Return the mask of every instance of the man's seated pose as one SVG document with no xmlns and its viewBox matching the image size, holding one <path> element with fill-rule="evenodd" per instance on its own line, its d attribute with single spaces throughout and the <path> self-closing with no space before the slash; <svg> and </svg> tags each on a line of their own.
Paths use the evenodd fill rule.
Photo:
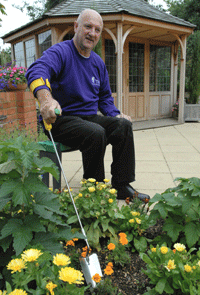
<svg viewBox="0 0 200 295">
<path fill-rule="evenodd" d="M 95 10 L 89 9 L 82 11 L 74 25 L 75 34 L 73 39 L 56 44 L 44 52 L 42 57 L 35 61 L 28 69 L 26 76 L 30 89 L 38 100 L 40 104 L 40 111 L 43 118 L 48 124 L 52 123 L 52 133 L 54 140 L 68 146 L 78 149 L 82 152 L 83 166 L 84 173 L 83 178 L 95 178 L 98 182 L 102 182 L 105 178 L 104 165 L 104 157 L 107 144 L 112 144 L 112 151 L 113 161 L 111 165 L 111 172 L 112 176 L 111 183 L 114 188 L 117 189 L 117 199 L 124 199 L 129 198 L 130 202 L 135 197 L 137 197 L 145 202 L 148 202 L 149 196 L 135 191 L 130 184 L 135 180 L 135 158 L 133 136 L 131 118 L 123 114 L 115 107 L 109 83 L 108 73 L 105 65 L 102 59 L 92 50 L 98 42 L 103 28 L 103 22 L 101 16 Z M 61 115 L 57 117 L 55 114 L 55 108 L 59 109 Z M 103 115 L 97 115 L 98 109 Z"/>
</svg>

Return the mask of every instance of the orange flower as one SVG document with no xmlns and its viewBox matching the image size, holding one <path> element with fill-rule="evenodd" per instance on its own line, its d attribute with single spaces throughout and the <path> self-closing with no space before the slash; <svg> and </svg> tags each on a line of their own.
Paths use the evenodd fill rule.
<svg viewBox="0 0 200 295">
<path fill-rule="evenodd" d="M 76 241 L 78 241 L 78 238 L 73 238 L 72 240 L 75 242 Z"/>
<path fill-rule="evenodd" d="M 120 238 L 126 238 L 128 236 L 124 233 L 119 233 Z"/>
<path fill-rule="evenodd" d="M 110 251 L 115 249 L 115 244 L 111 243 L 107 246 L 108 250 L 110 250 Z"/>
<path fill-rule="evenodd" d="M 75 246 L 75 244 L 73 240 L 69 240 L 68 242 L 67 240 L 66 246 Z"/>
<path fill-rule="evenodd" d="M 176 249 L 173 249 L 174 255 L 176 253 Z"/>
<path fill-rule="evenodd" d="M 82 252 L 81 255 L 84 259 L 86 256 L 86 252 Z"/>
<path fill-rule="evenodd" d="M 99 283 L 101 280 L 101 276 L 97 273 L 92 277 L 92 281 L 93 280 L 97 283 Z"/>
<path fill-rule="evenodd" d="M 127 238 L 121 237 L 119 241 L 122 245 L 127 245 L 128 243 L 128 242 Z"/>
<path fill-rule="evenodd" d="M 110 261 L 107 265 L 113 268 L 113 263 L 111 262 Z"/>
<path fill-rule="evenodd" d="M 112 267 L 108 265 L 107 265 L 105 269 L 104 268 L 104 272 L 106 275 L 110 275 L 114 272 Z"/>
</svg>

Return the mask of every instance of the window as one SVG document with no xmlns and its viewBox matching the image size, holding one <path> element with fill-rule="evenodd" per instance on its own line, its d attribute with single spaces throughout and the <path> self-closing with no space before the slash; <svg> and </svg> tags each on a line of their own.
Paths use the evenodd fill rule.
<svg viewBox="0 0 200 295">
<path fill-rule="evenodd" d="M 144 90 L 144 44 L 130 42 L 129 45 L 129 92 L 143 92 Z"/>
<path fill-rule="evenodd" d="M 150 91 L 170 91 L 171 71 L 171 48 L 169 47 L 165 47 L 153 45 L 150 45 Z"/>
<path fill-rule="evenodd" d="M 19 68 L 20 66 L 25 67 L 24 53 L 23 48 L 23 42 L 18 42 L 20 43 L 16 43 L 14 46 L 14 56 L 16 63 L 16 64 Z"/>
<path fill-rule="evenodd" d="M 30 40 L 25 42 L 25 46 L 26 58 L 26 66 L 28 67 L 36 60 L 35 49 L 35 43 L 34 39 L 32 39 Z"/>
<path fill-rule="evenodd" d="M 49 31 L 46 31 L 38 35 L 38 39 L 39 51 L 39 57 L 41 57 L 43 52 L 47 49 L 51 47 L 52 46 L 51 37 L 51 30 L 47 30 Z"/>
<path fill-rule="evenodd" d="M 105 43 L 105 61 L 106 67 L 108 71 L 109 78 L 111 90 L 114 94 L 116 91 L 116 61 L 115 46 L 113 40 L 107 40 L 106 38 Z"/>
</svg>

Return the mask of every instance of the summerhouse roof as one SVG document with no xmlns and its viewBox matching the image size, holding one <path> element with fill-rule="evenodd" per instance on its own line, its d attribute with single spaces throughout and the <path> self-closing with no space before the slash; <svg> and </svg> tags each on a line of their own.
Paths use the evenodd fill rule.
<svg viewBox="0 0 200 295">
<path fill-rule="evenodd" d="M 73 16 L 78 15 L 83 9 L 87 8 L 91 8 L 97 10 L 101 14 L 111 14 L 126 13 L 134 16 L 138 16 L 142 17 L 161 21 L 175 24 L 190 27 L 195 27 L 195 25 L 191 23 L 171 15 L 163 11 L 162 11 L 143 0 L 93 0 L 95 1 L 87 0 L 65 0 L 59 4 L 43 15 L 52 16 Z"/>
</svg>

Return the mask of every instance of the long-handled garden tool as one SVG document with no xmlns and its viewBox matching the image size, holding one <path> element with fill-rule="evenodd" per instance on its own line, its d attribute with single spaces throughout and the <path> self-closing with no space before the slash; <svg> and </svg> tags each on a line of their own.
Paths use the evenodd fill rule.
<svg viewBox="0 0 200 295">
<path fill-rule="evenodd" d="M 51 124 L 48 124 L 43 120 L 45 128 L 49 133 L 51 140 L 53 144 L 58 161 L 64 178 L 66 183 L 67 188 L 71 199 L 81 228 L 82 234 L 84 235 L 86 244 L 87 246 L 87 250 L 86 257 L 81 257 L 80 260 L 81 267 L 85 278 L 88 285 L 91 284 L 92 288 L 96 288 L 96 284 L 94 280 L 92 280 L 92 276 L 96 274 L 99 274 L 102 278 L 102 273 L 100 265 L 97 254 L 95 253 L 94 253 L 90 255 L 89 254 L 90 247 L 81 221 L 74 201 L 72 196 L 68 182 L 64 172 L 56 146 L 51 132 L 52 126 Z M 59 116 L 60 113 L 58 109 L 55 109 L 55 114 Z"/>
</svg>

